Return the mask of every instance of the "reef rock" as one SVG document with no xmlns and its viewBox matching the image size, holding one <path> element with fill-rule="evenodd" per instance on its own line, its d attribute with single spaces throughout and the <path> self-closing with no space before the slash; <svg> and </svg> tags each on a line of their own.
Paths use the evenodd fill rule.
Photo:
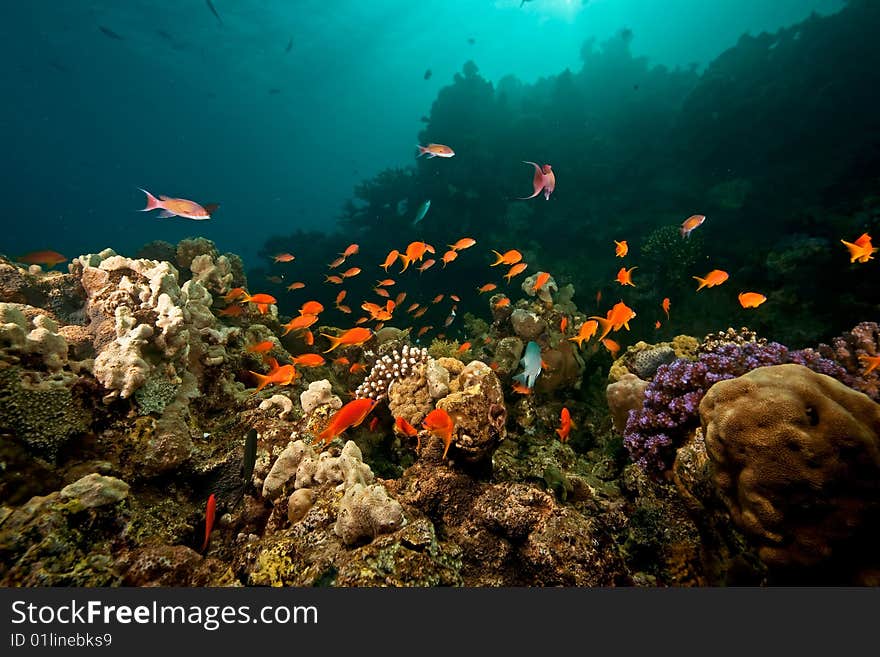
<svg viewBox="0 0 880 657">
<path fill-rule="evenodd" d="M 632 373 L 627 373 L 615 382 L 609 384 L 606 389 L 606 397 L 612 419 L 614 431 L 621 434 L 625 430 L 628 417 L 630 411 L 642 408 L 648 383 Z"/>
</svg>

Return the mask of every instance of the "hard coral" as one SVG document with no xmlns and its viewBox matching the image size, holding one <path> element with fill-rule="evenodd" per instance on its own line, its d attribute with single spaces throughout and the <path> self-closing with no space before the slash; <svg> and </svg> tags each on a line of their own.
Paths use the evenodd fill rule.
<svg viewBox="0 0 880 657">
<path fill-rule="evenodd" d="M 630 412 L 624 433 L 624 443 L 631 456 L 643 469 L 655 473 L 663 472 L 671 466 L 675 450 L 699 424 L 698 415 L 699 404 L 708 389 L 716 382 L 740 376 L 758 367 L 794 362 L 802 364 L 813 370 L 846 382 L 850 379 L 843 368 L 812 350 L 789 351 L 786 347 L 778 343 L 745 342 L 741 344 L 723 342 L 717 344 L 712 351 L 702 353 L 696 361 L 678 359 L 667 365 L 661 365 L 645 392 L 645 401 L 641 409 Z"/>
<path fill-rule="evenodd" d="M 875 322 L 862 322 L 850 331 L 831 340 L 831 345 L 820 344 L 816 350 L 823 356 L 839 364 L 851 375 L 851 379 L 848 383 L 851 387 L 864 393 L 876 401 L 880 401 L 880 369 L 876 369 L 869 373 L 865 373 L 866 367 L 859 359 L 860 356 L 880 356 L 880 326 Z"/>
<path fill-rule="evenodd" d="M 880 405 L 833 379 L 794 363 L 758 368 L 738 378 L 713 385 L 699 405 L 708 454 L 713 464 L 715 485 L 737 525 L 758 542 L 760 556 L 768 565 L 788 567 L 814 566 L 836 560 L 838 566 L 850 570 L 877 566 L 876 524 L 880 510 L 880 495 L 876 484 L 880 476 Z M 854 553 L 869 561 L 860 564 Z"/>
</svg>

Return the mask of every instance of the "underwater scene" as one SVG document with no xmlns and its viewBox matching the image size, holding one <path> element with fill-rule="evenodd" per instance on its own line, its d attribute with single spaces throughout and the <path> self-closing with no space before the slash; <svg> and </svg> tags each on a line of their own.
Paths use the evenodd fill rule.
<svg viewBox="0 0 880 657">
<path fill-rule="evenodd" d="M 880 585 L 880 2 L 872 0 L 393 0 L 321 2 L 317 0 L 33 0 L 0 9 L 8 31 L 0 46 L 13 99 L 0 108 L 9 166 L 3 180 L 6 219 L 0 245 L 0 585 L 10 587 L 746 587 Z"/>
</svg>

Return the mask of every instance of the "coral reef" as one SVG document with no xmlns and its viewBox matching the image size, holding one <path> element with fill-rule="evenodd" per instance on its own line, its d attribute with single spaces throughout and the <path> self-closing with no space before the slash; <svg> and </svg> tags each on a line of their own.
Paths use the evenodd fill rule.
<svg viewBox="0 0 880 657">
<path fill-rule="evenodd" d="M 880 355 L 880 326 L 875 322 L 862 322 L 846 333 L 832 339 L 831 344 L 821 344 L 816 348 L 820 355 L 839 364 L 850 376 L 848 383 L 851 387 L 866 394 L 875 401 L 880 401 L 880 369 L 876 369 L 870 373 L 866 373 L 867 366 L 858 357 L 875 357 Z"/>
<path fill-rule="evenodd" d="M 678 359 L 667 365 L 661 365 L 645 392 L 645 401 L 641 409 L 630 412 L 624 435 L 625 444 L 635 462 L 648 471 L 660 474 L 671 466 L 674 456 L 674 449 L 684 443 L 688 434 L 699 425 L 698 410 L 700 402 L 708 389 L 719 381 L 737 377 L 758 367 L 794 362 L 847 382 L 850 378 L 841 367 L 810 349 L 791 351 L 781 344 L 746 341 L 741 343 L 721 341 L 714 344 L 711 351 L 704 351 L 696 361 Z"/>
<path fill-rule="evenodd" d="M 760 558 L 772 567 L 791 569 L 813 566 L 848 570 L 854 584 L 861 569 L 874 570 L 878 567 L 876 530 L 880 503 L 876 483 L 880 474 L 880 405 L 834 379 L 795 363 L 758 368 L 740 377 L 715 384 L 708 390 L 699 408 L 715 484 L 735 523 L 758 545 Z"/>
<path fill-rule="evenodd" d="M 406 344 L 399 350 L 395 349 L 377 359 L 367 376 L 355 392 L 357 398 L 363 398 L 368 397 L 380 402 L 389 396 L 391 387 L 396 383 L 411 377 L 419 377 L 424 370 L 423 366 L 429 359 L 428 350 L 424 348 L 411 348 Z"/>
</svg>

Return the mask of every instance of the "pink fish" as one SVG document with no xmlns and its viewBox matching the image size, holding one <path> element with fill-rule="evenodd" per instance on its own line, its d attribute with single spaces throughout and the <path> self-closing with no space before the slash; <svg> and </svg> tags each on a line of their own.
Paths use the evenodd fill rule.
<svg viewBox="0 0 880 657">
<path fill-rule="evenodd" d="M 537 197 L 542 191 L 547 201 L 555 188 L 555 175 L 550 164 L 546 164 L 541 167 L 536 163 L 528 161 L 523 161 L 524 163 L 532 165 L 535 169 L 533 184 L 534 193 L 527 197 L 517 197 L 521 200 Z"/>
<path fill-rule="evenodd" d="M 158 199 L 149 192 L 143 189 L 140 189 L 147 195 L 147 206 L 141 211 L 147 211 L 155 209 L 162 209 L 158 216 L 161 218 L 169 218 L 175 216 L 196 220 L 206 220 L 211 218 L 211 212 L 215 210 L 217 206 L 212 206 L 204 207 L 196 202 L 184 199 L 171 198 L 161 194 Z"/>
</svg>

